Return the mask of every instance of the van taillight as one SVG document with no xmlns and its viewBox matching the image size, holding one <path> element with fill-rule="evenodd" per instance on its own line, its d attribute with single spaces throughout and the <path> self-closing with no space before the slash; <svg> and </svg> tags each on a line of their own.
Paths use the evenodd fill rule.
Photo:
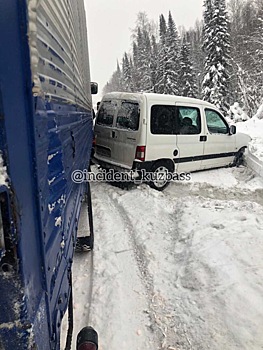
<svg viewBox="0 0 263 350">
<path fill-rule="evenodd" d="M 136 150 L 135 159 L 142 161 L 145 161 L 145 158 L 146 146 L 137 146 Z"/>
</svg>

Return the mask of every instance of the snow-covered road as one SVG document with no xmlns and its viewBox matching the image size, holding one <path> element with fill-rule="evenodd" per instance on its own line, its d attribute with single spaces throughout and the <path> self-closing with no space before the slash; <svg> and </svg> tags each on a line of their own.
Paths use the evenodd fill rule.
<svg viewBox="0 0 263 350">
<path fill-rule="evenodd" d="M 93 183 L 92 188 L 95 234 L 95 252 L 75 255 L 73 277 L 74 281 L 75 315 L 75 331 L 88 324 L 96 328 L 99 334 L 99 350 L 158 349 L 229 350 L 238 349 L 263 350 L 263 206 L 263 186 L 262 179 L 254 176 L 247 168 L 228 168 L 192 174 L 192 182 L 171 184 L 164 192 L 160 193 L 144 185 L 126 191 L 104 183 Z"/>
</svg>

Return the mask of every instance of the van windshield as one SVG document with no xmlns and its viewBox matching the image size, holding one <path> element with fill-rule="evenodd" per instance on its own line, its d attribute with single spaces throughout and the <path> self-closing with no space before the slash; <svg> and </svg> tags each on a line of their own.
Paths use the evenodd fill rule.
<svg viewBox="0 0 263 350">
<path fill-rule="evenodd" d="M 120 107 L 118 111 L 117 118 L 116 126 L 119 128 L 126 129 L 134 131 L 138 130 L 139 126 L 139 116 L 140 118 L 139 104 L 135 102 L 126 101 L 122 101 Z"/>
</svg>

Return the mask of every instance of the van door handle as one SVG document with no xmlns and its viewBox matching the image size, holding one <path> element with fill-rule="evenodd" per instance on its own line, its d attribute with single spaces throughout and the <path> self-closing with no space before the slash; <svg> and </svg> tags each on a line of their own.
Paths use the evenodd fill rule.
<svg viewBox="0 0 263 350">
<path fill-rule="evenodd" d="M 112 138 L 115 138 L 115 131 L 112 131 Z"/>
<path fill-rule="evenodd" d="M 206 142 L 207 140 L 207 136 L 206 135 L 202 135 L 201 137 L 200 135 L 200 141 L 202 142 Z"/>
</svg>

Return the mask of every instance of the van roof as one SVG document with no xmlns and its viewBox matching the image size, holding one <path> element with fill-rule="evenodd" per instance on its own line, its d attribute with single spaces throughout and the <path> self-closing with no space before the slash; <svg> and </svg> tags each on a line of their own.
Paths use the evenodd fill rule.
<svg viewBox="0 0 263 350">
<path fill-rule="evenodd" d="M 159 102 L 171 101 L 172 100 L 176 103 L 185 102 L 202 105 L 215 108 L 218 109 L 216 106 L 206 101 L 194 98 L 180 96 L 174 95 L 161 94 L 153 93 L 147 93 L 143 92 L 139 93 L 121 92 L 111 92 L 104 95 L 103 99 L 113 98 L 118 99 L 129 99 L 136 100 L 145 98 L 147 101 L 152 102 L 152 101 Z"/>
</svg>

